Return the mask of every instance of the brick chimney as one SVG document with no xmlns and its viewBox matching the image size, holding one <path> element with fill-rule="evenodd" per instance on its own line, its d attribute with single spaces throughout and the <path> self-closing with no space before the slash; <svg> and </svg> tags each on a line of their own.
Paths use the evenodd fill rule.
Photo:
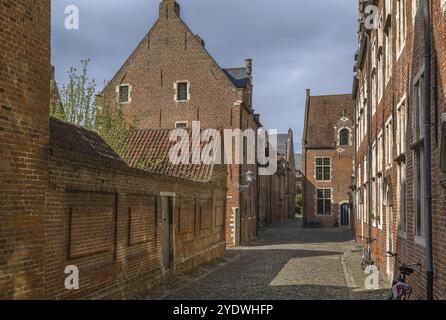
<svg viewBox="0 0 446 320">
<path fill-rule="evenodd" d="M 246 59 L 246 71 L 249 79 L 250 78 L 252 77 L 253 67 L 253 60 L 251 59 Z"/>
<path fill-rule="evenodd" d="M 167 19 L 180 16 L 180 5 L 174 0 L 164 0 L 160 3 L 159 14 L 159 18 L 162 19 Z"/>
</svg>

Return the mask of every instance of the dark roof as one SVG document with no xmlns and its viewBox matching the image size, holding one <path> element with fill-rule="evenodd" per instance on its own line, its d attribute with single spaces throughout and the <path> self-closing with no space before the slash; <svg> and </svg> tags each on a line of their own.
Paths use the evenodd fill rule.
<svg viewBox="0 0 446 320">
<path fill-rule="evenodd" d="M 76 153 L 90 157 L 105 160 L 105 161 L 118 163 L 124 165 L 123 161 L 101 137 L 95 132 L 82 127 L 63 122 L 54 118 L 50 118 L 50 146 L 59 148 L 66 151 Z"/>
<path fill-rule="evenodd" d="M 243 88 L 247 86 L 249 81 L 247 72 L 246 68 L 242 67 L 243 68 L 233 68 L 223 69 L 223 70 L 228 76 L 234 84 L 235 86 L 239 88 Z"/>
<path fill-rule="evenodd" d="M 341 117 L 345 110 L 348 117 L 353 120 L 354 112 L 354 104 L 351 94 L 343 94 L 341 95 L 311 96 L 307 100 L 304 136 L 304 143 L 306 147 L 330 147 L 334 145 L 336 139 L 334 127 Z"/>
<path fill-rule="evenodd" d="M 167 129 L 149 129 L 145 130 L 136 130 L 130 133 L 126 141 L 122 157 L 129 166 L 157 174 L 164 175 L 200 182 L 209 182 L 213 176 L 214 166 L 202 164 L 198 165 L 174 165 L 169 159 L 169 152 L 176 142 L 170 142 L 170 135 L 173 130 Z"/>
</svg>

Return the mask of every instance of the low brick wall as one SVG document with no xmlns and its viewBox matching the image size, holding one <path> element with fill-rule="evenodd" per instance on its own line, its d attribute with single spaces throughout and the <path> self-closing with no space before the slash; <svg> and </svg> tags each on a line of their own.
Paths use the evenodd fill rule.
<svg viewBox="0 0 446 320">
<path fill-rule="evenodd" d="M 50 151 L 49 172 L 49 188 L 47 192 L 47 208 L 45 216 L 45 258 L 44 297 L 60 299 L 121 299 L 158 284 L 174 274 L 183 272 L 223 254 L 225 250 L 225 227 L 226 193 L 225 187 L 211 183 L 199 183 L 163 176 L 158 176 L 137 170 L 112 165 L 76 154 L 71 154 L 53 147 Z M 173 197 L 173 265 L 171 271 L 165 271 L 163 260 L 163 194 Z M 79 267 L 80 289 L 70 291 L 65 288 L 65 268 L 68 264 Z"/>
</svg>

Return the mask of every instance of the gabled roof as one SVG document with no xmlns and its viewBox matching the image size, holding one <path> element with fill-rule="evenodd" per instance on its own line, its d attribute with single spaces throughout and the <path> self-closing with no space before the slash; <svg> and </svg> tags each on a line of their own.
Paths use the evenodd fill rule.
<svg viewBox="0 0 446 320">
<path fill-rule="evenodd" d="M 341 94 L 339 95 L 311 96 L 307 97 L 306 113 L 304 135 L 304 147 L 311 148 L 329 148 L 333 146 L 336 140 L 334 127 L 337 121 L 341 118 L 344 111 L 349 118 L 353 120 L 354 110 L 354 104 L 351 94 Z"/>
<path fill-rule="evenodd" d="M 156 174 L 164 175 L 200 182 L 209 182 L 214 175 L 214 165 L 208 165 L 202 164 L 196 165 L 192 164 L 184 165 L 182 164 L 176 165 L 171 162 L 169 158 L 169 152 L 176 142 L 170 142 L 170 135 L 173 129 L 149 129 L 145 130 L 136 130 L 130 133 L 126 140 L 122 156 L 129 166 Z"/>
<path fill-rule="evenodd" d="M 72 152 L 98 159 L 123 165 L 125 165 L 124 161 L 112 149 L 97 133 L 82 127 L 73 125 L 56 119 L 51 117 L 50 120 L 50 146 L 59 148 L 65 151 Z"/>
<path fill-rule="evenodd" d="M 223 69 L 223 70 L 237 88 L 243 88 L 247 86 L 249 82 L 249 78 L 246 67 L 242 67 L 240 68 L 231 68 Z"/>
</svg>

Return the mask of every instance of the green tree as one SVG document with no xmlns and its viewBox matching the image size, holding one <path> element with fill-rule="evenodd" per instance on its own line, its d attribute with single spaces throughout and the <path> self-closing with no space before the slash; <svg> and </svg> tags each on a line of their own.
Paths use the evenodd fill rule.
<svg viewBox="0 0 446 320">
<path fill-rule="evenodd" d="M 52 102 L 50 110 L 52 116 L 61 120 L 77 125 L 83 126 L 89 129 L 94 129 L 96 122 L 96 105 L 95 101 L 96 97 L 96 83 L 94 79 L 90 80 L 88 76 L 88 67 L 91 59 L 81 60 L 81 65 L 80 70 L 72 66 L 68 71 L 68 80 L 67 84 L 59 85 L 60 91 L 56 96 L 58 97 Z"/>
<path fill-rule="evenodd" d="M 296 200 L 295 198 L 296 206 L 296 210 L 298 215 L 302 215 L 303 213 L 303 195 L 301 194 L 296 194 Z"/>
</svg>

